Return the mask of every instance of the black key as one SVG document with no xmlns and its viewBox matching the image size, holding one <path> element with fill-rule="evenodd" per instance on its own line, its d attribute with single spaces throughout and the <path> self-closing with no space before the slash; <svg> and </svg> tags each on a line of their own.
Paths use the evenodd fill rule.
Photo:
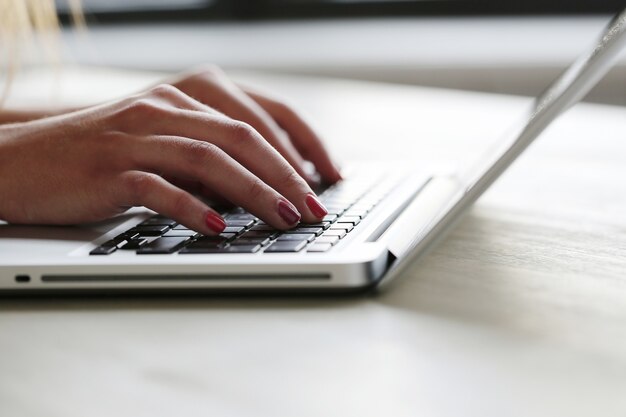
<svg viewBox="0 0 626 417">
<path fill-rule="evenodd" d="M 130 240 L 122 247 L 119 249 L 126 250 L 136 250 L 142 247 L 147 244 L 148 240 L 144 238 L 135 238 L 137 239 L 132 239 Z"/>
<path fill-rule="evenodd" d="M 315 234 L 309 233 L 306 234 L 302 233 L 286 233 L 288 234 L 283 234 L 277 237 L 278 242 L 279 241 L 300 241 L 311 242 L 316 236 Z"/>
<path fill-rule="evenodd" d="M 161 216 L 154 216 L 145 220 L 138 225 L 141 226 L 151 226 L 166 225 L 171 227 L 176 226 L 177 222 L 171 219 Z"/>
<path fill-rule="evenodd" d="M 322 237 L 331 236 L 336 236 L 340 238 L 343 238 L 346 234 L 345 230 L 335 230 L 329 229 L 322 234 Z"/>
<path fill-rule="evenodd" d="M 307 249 L 308 252 L 325 252 L 331 249 L 332 245 L 328 243 L 315 243 L 310 246 Z"/>
<path fill-rule="evenodd" d="M 336 244 L 339 240 L 340 239 L 339 236 L 321 236 L 314 241 L 314 243 L 322 243 L 326 244 L 327 243 L 332 245 Z"/>
<path fill-rule="evenodd" d="M 293 252 L 297 252 L 301 250 L 306 246 L 307 242 L 305 241 L 276 241 L 270 245 L 265 251 L 267 253 Z"/>
<path fill-rule="evenodd" d="M 167 232 L 162 236 L 165 237 L 195 237 L 200 234 L 192 230 L 188 230 L 172 229 Z"/>
<path fill-rule="evenodd" d="M 143 236 L 159 236 L 166 232 L 170 229 L 170 226 L 164 225 L 156 225 L 152 226 L 138 226 L 128 231 L 131 233 L 137 233 Z"/>
<path fill-rule="evenodd" d="M 117 247 L 116 246 L 112 246 L 108 247 L 99 246 L 91 251 L 89 255 L 108 255 L 116 251 Z"/>
<path fill-rule="evenodd" d="M 236 213 L 232 214 L 227 214 L 224 219 L 228 222 L 230 220 L 256 220 L 257 218 L 253 215 L 249 213 Z"/>
<path fill-rule="evenodd" d="M 182 247 L 185 243 L 189 241 L 189 238 L 185 237 L 161 237 L 144 246 L 137 251 L 137 254 L 167 254 L 172 253 L 176 251 Z"/>
<path fill-rule="evenodd" d="M 261 245 L 243 245 L 237 246 L 196 248 L 191 245 L 182 249 L 179 253 L 182 254 L 222 254 L 245 253 L 253 253 L 257 252 L 261 249 Z"/>
<path fill-rule="evenodd" d="M 276 229 L 269 225 L 265 224 L 256 224 L 249 230 L 254 231 L 267 231 L 276 232 Z"/>
<path fill-rule="evenodd" d="M 122 233 L 115 237 L 115 240 L 129 240 L 139 238 L 139 233 L 133 232 L 127 232 L 129 231 Z"/>
<path fill-rule="evenodd" d="M 287 231 L 286 233 L 290 234 L 297 233 L 304 233 L 308 234 L 311 233 L 317 235 L 315 236 L 319 236 L 324 230 L 323 228 L 307 227 L 301 227 L 299 226 L 294 229 Z"/>
<path fill-rule="evenodd" d="M 306 227 L 320 227 L 324 229 L 328 229 L 330 227 L 331 223 L 326 221 L 322 222 L 316 223 L 301 223 L 301 226 Z M 254 230 L 254 229 L 255 228 L 251 229 Z"/>
<path fill-rule="evenodd" d="M 205 251 L 210 250 L 211 251 L 220 249 L 224 247 L 225 243 L 213 241 L 215 242 L 205 241 L 201 242 L 199 241 L 195 241 L 182 248 L 179 253 L 214 253 Z"/>
<path fill-rule="evenodd" d="M 232 220 L 227 218 L 225 221 L 227 226 L 232 227 L 248 227 L 254 224 L 254 220 L 248 219 L 250 220 Z"/>
<path fill-rule="evenodd" d="M 232 233 L 237 234 L 243 232 L 245 229 L 245 227 L 239 226 L 234 226 L 230 227 L 228 226 L 224 229 L 223 233 Z"/>
<path fill-rule="evenodd" d="M 100 246 L 103 247 L 110 247 L 119 248 L 126 244 L 128 240 L 126 239 L 112 239 L 101 244 Z"/>
<path fill-rule="evenodd" d="M 352 223 L 347 223 L 335 222 L 330 228 L 330 230 L 345 230 L 346 233 L 351 232 L 349 231 L 353 230 L 354 226 Z"/>
<path fill-rule="evenodd" d="M 323 219 L 324 222 L 334 222 L 337 218 L 339 216 L 332 214 L 327 214 Z"/>
<path fill-rule="evenodd" d="M 264 246 L 270 242 L 270 238 L 238 238 L 229 243 L 232 245 L 240 246 L 243 245 L 260 245 Z"/>
<path fill-rule="evenodd" d="M 242 234 L 239 238 L 272 238 L 276 236 L 277 232 L 275 231 L 259 231 L 251 230 Z"/>
<path fill-rule="evenodd" d="M 219 235 L 217 236 L 201 236 L 196 239 L 192 244 L 196 244 L 196 243 L 200 244 L 204 243 L 208 245 L 212 243 L 218 243 L 216 244 L 226 243 L 230 238 L 225 236 Z"/>
</svg>

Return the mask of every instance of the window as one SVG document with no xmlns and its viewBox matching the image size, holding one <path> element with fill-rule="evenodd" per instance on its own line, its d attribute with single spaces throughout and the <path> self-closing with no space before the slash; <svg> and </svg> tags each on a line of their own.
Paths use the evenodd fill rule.
<svg viewBox="0 0 626 417">
<path fill-rule="evenodd" d="M 546 14 L 561 14 L 616 13 L 624 7 L 622 0 L 424 0 L 132 0 L 83 0 L 86 12 L 101 22 L 125 20 L 184 20 L 221 19 L 227 20 L 246 19 L 272 19 L 341 17 L 345 18 L 371 16 L 422 16 L 489 15 Z M 62 14 L 67 14 L 67 0 L 57 0 Z"/>
</svg>

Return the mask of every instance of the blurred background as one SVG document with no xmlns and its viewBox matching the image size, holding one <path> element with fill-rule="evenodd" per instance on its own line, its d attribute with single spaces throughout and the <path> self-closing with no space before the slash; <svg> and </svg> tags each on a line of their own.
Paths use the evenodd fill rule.
<svg viewBox="0 0 626 417">
<path fill-rule="evenodd" d="M 177 71 L 202 63 L 215 63 L 228 70 L 254 70 L 357 79 L 523 95 L 536 95 L 581 52 L 590 45 L 611 16 L 626 6 L 623 0 L 487 0 L 483 1 L 467 0 L 83 0 L 89 28 L 86 35 L 67 28 L 64 33 L 68 59 L 75 63 L 163 71 Z M 588 97 L 589 101 L 626 105 L 626 56 Z M 70 21 L 66 0 L 58 0 L 63 22 Z"/>
</svg>

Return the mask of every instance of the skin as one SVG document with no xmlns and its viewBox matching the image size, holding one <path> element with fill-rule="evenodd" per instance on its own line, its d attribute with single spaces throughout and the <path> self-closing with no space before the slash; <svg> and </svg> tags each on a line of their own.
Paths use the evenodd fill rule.
<svg viewBox="0 0 626 417">
<path fill-rule="evenodd" d="M 210 196 L 242 207 L 278 229 L 293 227 L 280 216 L 279 204 L 290 206 L 306 222 L 320 221 L 310 208 L 310 196 L 315 196 L 309 184 L 316 182 L 305 166 L 309 160 L 325 182 L 334 183 L 342 178 L 319 137 L 297 112 L 280 100 L 250 89 L 237 86 L 217 68 L 208 67 L 181 75 L 137 95 L 77 111 L 49 116 L 50 112 L 4 113 L 4 121 L 13 122 L 0 127 L 0 219 L 17 224 L 45 224 L 64 225 L 98 221 L 112 217 L 134 206 L 145 206 L 204 234 L 213 235 L 217 232 L 206 224 L 207 214 L 219 217 L 200 196 Z"/>
</svg>

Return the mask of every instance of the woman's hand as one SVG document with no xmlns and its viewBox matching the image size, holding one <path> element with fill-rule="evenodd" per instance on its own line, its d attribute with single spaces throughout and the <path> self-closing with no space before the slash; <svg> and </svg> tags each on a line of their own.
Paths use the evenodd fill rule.
<svg viewBox="0 0 626 417">
<path fill-rule="evenodd" d="M 302 172 L 302 156 L 313 159 L 324 176 L 332 181 L 339 176 L 317 139 L 301 120 L 280 105 L 275 117 L 293 134 L 295 148 L 275 121 L 264 110 L 261 114 L 249 95 L 224 87 L 221 110 L 241 119 L 252 121 L 268 136 L 267 140 L 249 124 L 231 118 L 196 100 L 169 85 L 160 85 L 144 93 L 111 103 L 60 116 L 0 127 L 0 218 L 13 223 L 44 224 L 72 224 L 102 220 L 124 211 L 131 206 L 145 206 L 204 234 L 220 233 L 225 225 L 222 218 L 199 199 L 164 178 L 175 178 L 187 183 L 197 183 L 210 192 L 246 209 L 274 227 L 285 230 L 300 221 L 316 222 L 327 212 L 298 172 Z M 293 167 L 274 147 L 282 150 L 298 169 Z M 307 135 L 316 139 L 305 145 Z M 263 102 L 271 108 L 274 101 Z"/>
<path fill-rule="evenodd" d="M 324 181 L 332 184 L 340 180 L 341 175 L 320 138 L 314 131 L 294 109 L 283 101 L 247 87 L 240 87 L 230 80 L 218 67 L 206 66 L 178 76 L 164 82 L 176 87 L 186 94 L 234 119 L 248 123 L 260 133 L 272 146 L 278 150 L 303 178 L 312 184 L 318 180 L 305 168 L 305 161 L 311 161 Z"/>
</svg>

